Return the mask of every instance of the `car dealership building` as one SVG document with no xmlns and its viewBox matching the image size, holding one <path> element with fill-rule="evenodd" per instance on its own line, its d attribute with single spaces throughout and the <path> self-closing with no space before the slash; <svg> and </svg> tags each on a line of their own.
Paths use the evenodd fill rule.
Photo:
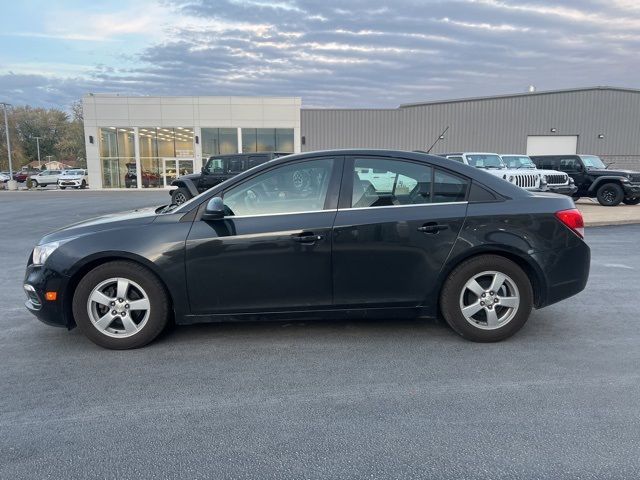
<svg viewBox="0 0 640 480">
<path fill-rule="evenodd" d="M 83 100 L 88 169 L 91 188 L 165 187 L 178 175 L 199 170 L 204 159 L 214 155 L 266 151 L 296 152 L 338 148 L 384 148 L 408 150 L 426 150 L 436 141 L 431 153 L 459 151 L 482 151 L 503 153 L 552 154 L 595 154 L 619 167 L 640 169 L 640 90 L 608 87 L 585 88 L 406 104 L 393 109 L 304 109 L 300 97 L 141 97 L 95 94 L 86 95 Z"/>
</svg>

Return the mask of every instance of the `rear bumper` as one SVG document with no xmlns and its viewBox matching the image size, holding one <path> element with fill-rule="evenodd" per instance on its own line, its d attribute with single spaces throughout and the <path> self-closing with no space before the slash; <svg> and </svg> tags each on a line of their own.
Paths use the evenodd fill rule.
<svg viewBox="0 0 640 480">
<path fill-rule="evenodd" d="M 585 288 L 588 280 L 590 268 L 590 248 L 584 241 L 579 240 L 570 247 L 557 250 L 531 254 L 541 268 L 545 276 L 545 285 L 540 286 L 540 297 L 536 307 L 541 308 L 578 294 Z"/>
<path fill-rule="evenodd" d="M 27 296 L 25 307 L 42 322 L 48 325 L 62 327 L 72 328 L 74 324 L 71 318 L 70 312 L 66 312 L 64 307 L 65 303 L 64 293 L 65 293 L 69 278 L 42 266 L 29 265 L 26 270 L 23 285 L 24 290 Z M 51 292 L 53 291 L 57 292 L 57 298 L 54 302 L 45 300 L 45 292 Z"/>
<path fill-rule="evenodd" d="M 556 186 L 552 185 L 548 185 L 547 190 L 552 193 L 561 194 L 571 196 L 576 193 L 578 189 L 576 185 L 560 185 Z"/>
</svg>

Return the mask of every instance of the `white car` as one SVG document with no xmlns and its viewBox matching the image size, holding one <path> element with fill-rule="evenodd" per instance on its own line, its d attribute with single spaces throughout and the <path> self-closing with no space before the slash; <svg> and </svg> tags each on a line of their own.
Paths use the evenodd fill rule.
<svg viewBox="0 0 640 480">
<path fill-rule="evenodd" d="M 58 179 L 57 184 L 60 189 L 64 189 L 67 187 L 72 187 L 77 189 L 81 188 L 83 189 L 88 186 L 88 182 L 87 171 L 84 169 L 71 169 L 69 170 L 63 170 Z"/>
<path fill-rule="evenodd" d="M 0 182 L 7 182 L 11 178 L 9 174 L 4 172 L 0 172 Z"/>
<path fill-rule="evenodd" d="M 510 169 L 506 167 L 500 155 L 494 153 L 472 152 L 466 152 L 464 153 L 449 153 L 440 155 L 451 160 L 458 161 L 477 168 L 485 169 L 490 173 L 518 186 L 527 190 L 538 191 L 545 191 L 547 187 L 544 177 L 536 171 L 514 169 Z"/>
<path fill-rule="evenodd" d="M 507 168 L 512 169 L 534 170 L 542 175 L 547 184 L 547 190 L 554 193 L 569 195 L 573 195 L 577 190 L 573 179 L 567 173 L 554 170 L 538 169 L 529 156 L 520 154 L 500 154 L 503 162 Z"/>
<path fill-rule="evenodd" d="M 33 187 L 37 187 L 51 185 L 56 185 L 59 177 L 61 173 L 61 170 L 46 170 L 34 175 L 30 176 L 31 182 L 32 180 Z"/>
</svg>

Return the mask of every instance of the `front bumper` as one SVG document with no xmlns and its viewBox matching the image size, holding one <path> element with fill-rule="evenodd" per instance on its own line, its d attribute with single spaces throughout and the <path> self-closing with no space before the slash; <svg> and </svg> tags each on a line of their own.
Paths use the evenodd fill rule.
<svg viewBox="0 0 640 480">
<path fill-rule="evenodd" d="M 567 185 L 547 185 L 547 191 L 553 193 L 566 195 L 571 196 L 577 192 L 578 188 L 575 184 L 571 184 Z"/>
<path fill-rule="evenodd" d="M 81 186 L 81 180 L 66 180 L 64 181 L 58 181 L 58 186 L 68 187 L 77 187 Z"/>
<path fill-rule="evenodd" d="M 626 198 L 633 198 L 640 197 L 640 184 L 636 183 L 623 183 L 622 186 L 624 191 L 625 197 Z"/>
<path fill-rule="evenodd" d="M 75 325 L 72 318 L 70 307 L 64 307 L 71 304 L 66 302 L 65 293 L 69 278 L 43 266 L 38 266 L 31 264 L 27 266 L 25 274 L 23 287 L 27 296 L 25 306 L 34 316 L 47 325 L 71 328 Z M 57 292 L 57 298 L 53 301 L 49 301 L 45 300 L 45 292 Z"/>
</svg>

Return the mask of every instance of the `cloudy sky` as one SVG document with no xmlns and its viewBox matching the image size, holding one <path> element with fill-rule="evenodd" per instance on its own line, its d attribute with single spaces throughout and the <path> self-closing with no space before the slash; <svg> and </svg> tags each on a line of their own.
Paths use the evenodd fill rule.
<svg viewBox="0 0 640 480">
<path fill-rule="evenodd" d="M 53 1 L 2 1 L 3 27 L 0 36 L 0 102 L 64 107 L 87 92 L 116 92 L 140 95 L 302 95 L 305 107 L 394 107 L 403 102 L 522 92 L 532 83 L 540 90 L 599 85 L 640 87 L 640 0 L 569 0 L 565 1 L 463 0 L 382 1 L 374 0 L 257 0 L 173 1 L 169 0 Z"/>
</svg>

